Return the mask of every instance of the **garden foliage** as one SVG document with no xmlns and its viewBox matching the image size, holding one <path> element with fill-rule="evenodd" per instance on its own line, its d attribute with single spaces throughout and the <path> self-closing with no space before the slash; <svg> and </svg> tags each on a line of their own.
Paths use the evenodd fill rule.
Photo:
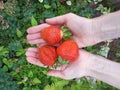
<svg viewBox="0 0 120 90">
<path fill-rule="evenodd" d="M 110 7 L 104 7 L 102 4 L 102 0 L 0 0 L 0 2 L 3 2 L 3 6 L 2 8 L 0 7 L 0 59 L 0 90 L 118 90 L 102 82 L 92 78 L 89 79 L 85 78 L 77 79 L 68 81 L 57 78 L 51 77 L 46 75 L 46 72 L 50 69 L 46 68 L 38 67 L 38 66 L 30 64 L 26 61 L 25 53 L 27 48 L 31 46 L 35 47 L 35 45 L 30 45 L 27 43 L 26 36 L 27 35 L 26 31 L 30 26 L 34 26 L 43 23 L 46 18 L 50 18 L 56 16 L 65 14 L 71 12 L 84 17 L 90 18 L 105 14 L 110 12 Z M 88 48 L 87 49 L 92 52 L 92 47 Z"/>
</svg>

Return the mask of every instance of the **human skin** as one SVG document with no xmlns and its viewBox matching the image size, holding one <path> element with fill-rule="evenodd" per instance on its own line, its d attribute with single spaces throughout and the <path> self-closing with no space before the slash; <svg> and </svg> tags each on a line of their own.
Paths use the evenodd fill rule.
<svg viewBox="0 0 120 90">
<path fill-rule="evenodd" d="M 92 30 L 92 21 L 93 20 L 82 17 L 80 17 L 74 14 L 70 14 L 72 13 L 64 15 L 63 16 L 59 16 L 55 18 L 49 19 L 46 20 L 47 23 L 42 24 L 37 26 L 31 27 L 27 30 L 28 33 L 27 38 L 29 43 L 32 44 L 41 44 L 46 43 L 41 37 L 39 33 L 40 33 L 41 30 L 47 27 L 52 24 L 53 25 L 61 26 L 63 25 L 69 28 L 73 35 L 73 39 L 78 43 L 79 48 L 93 45 L 100 42 L 99 41 L 99 40 L 96 35 L 98 34 L 93 31 L 95 30 Z"/>
<path fill-rule="evenodd" d="M 92 54 L 84 50 L 80 49 L 79 52 L 80 54 L 76 61 L 73 62 L 67 65 L 63 65 L 57 68 L 57 70 L 52 70 L 48 71 L 47 75 L 48 75 L 61 78 L 68 80 L 76 78 L 80 78 L 84 76 L 90 76 L 102 81 L 111 85 L 117 88 L 120 88 L 120 69 L 119 71 L 120 67 L 120 63 L 117 63 L 109 60 L 97 55 Z M 41 63 L 38 59 L 37 55 L 38 51 L 38 48 L 29 48 L 26 54 L 27 58 L 27 61 L 32 64 L 37 65 L 41 67 L 47 67 Z"/>
<path fill-rule="evenodd" d="M 116 38 L 120 37 L 120 18 L 119 20 L 120 15 L 120 11 L 118 11 L 107 15 L 106 15 L 92 19 L 88 19 L 86 18 L 80 17 L 74 14 L 68 14 L 56 17 L 49 19 L 47 19 L 45 24 L 40 25 L 32 27 L 27 30 L 28 34 L 27 38 L 29 43 L 32 44 L 44 44 L 46 43 L 41 37 L 39 34 L 42 29 L 49 26 L 50 24 L 59 26 L 64 25 L 68 27 L 71 31 L 73 34 L 73 39 L 76 41 L 80 48 L 93 45 L 100 42 L 107 40 Z M 64 65 L 60 67 L 59 66 L 59 70 L 52 70 L 48 72 L 48 76 L 49 75 L 65 79 L 69 79 L 78 78 L 85 76 L 89 76 L 94 77 L 100 80 L 118 88 L 120 88 L 120 84 L 119 86 L 120 80 L 120 76 L 119 78 L 120 72 L 120 63 L 117 63 L 109 60 L 100 56 L 92 54 L 88 52 L 81 49 L 79 51 L 80 54 L 78 58 L 75 62 L 71 63 L 68 65 Z M 45 67 L 37 58 L 37 48 L 29 48 L 26 54 L 28 62 L 44 67 Z"/>
<path fill-rule="evenodd" d="M 100 42 L 110 39 L 118 38 L 120 35 L 120 30 L 119 32 L 120 24 L 119 26 L 120 20 L 119 21 L 120 11 L 117 12 L 113 13 L 107 15 L 92 19 L 89 19 L 82 17 L 76 15 L 71 13 L 56 17 L 50 19 L 46 19 L 46 23 L 42 24 L 37 26 L 31 27 L 27 30 L 28 33 L 27 38 L 29 43 L 32 44 L 41 44 L 46 43 L 41 37 L 39 33 L 40 33 L 41 30 L 47 27 L 52 24 L 52 25 L 56 25 L 60 26 L 63 25 L 69 28 L 70 30 L 73 34 L 73 39 L 78 43 L 79 47 L 80 48 L 88 46 L 91 46 Z M 114 17 L 116 18 L 113 18 Z"/>
</svg>

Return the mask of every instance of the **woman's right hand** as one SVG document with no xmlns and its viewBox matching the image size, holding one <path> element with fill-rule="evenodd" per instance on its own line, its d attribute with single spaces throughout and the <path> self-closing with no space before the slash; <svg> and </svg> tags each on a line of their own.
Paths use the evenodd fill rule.
<svg viewBox="0 0 120 90">
<path fill-rule="evenodd" d="M 84 76 L 88 75 L 87 70 L 89 69 L 89 65 L 91 68 L 90 63 L 91 59 L 95 56 L 94 55 L 84 50 L 80 49 L 79 51 L 80 55 L 78 57 L 75 61 L 68 64 L 64 64 L 60 66 L 55 69 L 52 68 L 51 70 L 47 72 L 47 76 L 48 75 L 61 78 L 63 79 L 67 79 L 70 80 L 68 79 L 80 78 Z M 46 65 L 42 64 L 38 58 L 38 48 L 28 48 L 27 52 L 26 53 L 26 58 L 29 63 L 42 67 L 47 67 Z"/>
</svg>

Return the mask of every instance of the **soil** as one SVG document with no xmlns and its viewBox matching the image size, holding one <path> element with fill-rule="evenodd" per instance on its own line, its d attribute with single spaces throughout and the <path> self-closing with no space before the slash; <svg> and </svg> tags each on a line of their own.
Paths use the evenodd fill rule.
<svg viewBox="0 0 120 90">
<path fill-rule="evenodd" d="M 108 57 L 107 58 L 113 61 L 120 62 L 120 39 L 118 39 L 114 40 L 114 41 L 110 43 L 109 48 L 110 46 L 110 49 L 108 53 Z"/>
</svg>

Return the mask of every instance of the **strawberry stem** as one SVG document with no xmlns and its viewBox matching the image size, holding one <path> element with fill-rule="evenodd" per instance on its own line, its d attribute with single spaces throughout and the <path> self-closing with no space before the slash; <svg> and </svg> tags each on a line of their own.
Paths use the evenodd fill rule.
<svg viewBox="0 0 120 90">
<path fill-rule="evenodd" d="M 63 60 L 61 56 L 59 56 L 56 62 L 52 67 L 52 68 L 57 69 L 55 68 L 59 67 L 64 64 L 69 64 L 69 60 Z"/>
<path fill-rule="evenodd" d="M 70 62 L 67 60 L 63 60 L 61 56 L 58 57 L 58 62 L 61 64 L 68 64 Z"/>
<path fill-rule="evenodd" d="M 63 38 L 64 40 L 71 39 L 72 35 L 71 31 L 70 33 L 69 30 L 67 27 L 63 26 L 61 27 L 63 34 Z"/>
</svg>

